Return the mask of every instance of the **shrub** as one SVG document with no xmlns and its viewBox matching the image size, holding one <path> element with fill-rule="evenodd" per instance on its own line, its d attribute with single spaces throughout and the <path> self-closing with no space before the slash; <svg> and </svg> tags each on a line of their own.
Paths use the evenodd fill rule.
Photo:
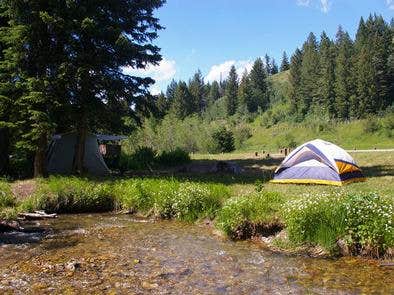
<svg viewBox="0 0 394 295">
<path fill-rule="evenodd" d="M 214 138 L 215 145 L 214 152 L 219 153 L 231 152 L 231 151 L 235 150 L 234 141 L 234 137 L 232 131 L 228 130 L 224 127 L 220 127 L 219 129 L 215 131 L 212 135 L 213 140 Z"/>
<path fill-rule="evenodd" d="M 376 118 L 370 117 L 363 121 L 363 128 L 364 132 L 369 133 L 373 133 L 378 131 L 381 127 L 379 123 Z"/>
<path fill-rule="evenodd" d="M 241 148 L 244 142 L 252 136 L 251 131 L 251 130 L 247 125 L 243 124 L 241 124 L 236 127 L 234 131 L 234 137 L 235 147 L 239 149 L 240 148 Z"/>
<path fill-rule="evenodd" d="M 126 170 L 141 170 L 145 169 L 150 168 L 154 165 L 155 161 L 155 152 L 152 148 L 148 147 L 138 147 L 134 153 L 130 155 L 123 153 L 121 155 L 119 165 L 121 170 L 125 171 Z"/>
<path fill-rule="evenodd" d="M 268 192 L 263 192 L 248 196 L 231 198 L 224 204 L 223 208 L 219 211 L 216 222 L 216 226 L 223 231 L 230 237 L 234 239 L 243 239 L 258 234 L 264 234 L 263 230 L 271 234 L 273 229 L 275 231 L 281 229 L 281 221 L 279 217 L 279 211 L 283 203 L 283 198 L 278 193 Z"/>
<path fill-rule="evenodd" d="M 190 154 L 185 151 L 179 148 L 177 148 L 173 151 L 164 151 L 157 157 L 156 162 L 161 165 L 166 166 L 174 166 L 182 164 L 189 163 L 191 160 L 189 155 Z"/>
<path fill-rule="evenodd" d="M 353 245 L 355 251 L 376 256 L 384 253 L 387 248 L 394 247 L 394 211 L 393 203 L 388 200 L 381 197 L 375 193 L 365 195 L 361 194 L 348 195 L 344 203 L 346 210 L 346 240 L 349 245 Z"/>
<path fill-rule="evenodd" d="M 293 148 L 297 147 L 298 144 L 293 135 L 289 133 L 287 133 L 283 135 L 285 136 L 281 136 L 277 138 L 276 143 L 277 148 L 283 148 L 288 147 Z"/>
<path fill-rule="evenodd" d="M 391 113 L 382 119 L 381 124 L 384 132 L 386 136 L 390 138 L 393 137 L 394 137 L 394 112 L 392 113 Z"/>
</svg>

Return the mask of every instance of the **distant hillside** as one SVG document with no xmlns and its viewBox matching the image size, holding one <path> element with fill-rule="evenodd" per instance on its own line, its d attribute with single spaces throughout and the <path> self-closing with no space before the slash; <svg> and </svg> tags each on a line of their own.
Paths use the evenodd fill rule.
<svg viewBox="0 0 394 295">
<path fill-rule="evenodd" d="M 275 151 L 280 147 L 295 146 L 307 141 L 318 138 L 330 141 L 337 144 L 346 149 L 355 149 L 390 148 L 394 148 L 394 114 L 390 114 L 382 118 L 377 119 L 375 118 L 371 119 L 357 120 L 346 123 L 324 122 L 317 122 L 289 123 L 287 122 L 279 123 L 269 128 L 262 127 L 260 117 L 250 124 L 252 137 L 244 142 L 241 151 L 253 151 L 266 150 Z"/>
</svg>

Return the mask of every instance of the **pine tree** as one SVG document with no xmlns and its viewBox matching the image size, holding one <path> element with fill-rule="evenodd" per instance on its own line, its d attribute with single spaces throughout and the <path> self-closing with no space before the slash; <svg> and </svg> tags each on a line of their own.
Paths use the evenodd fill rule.
<svg viewBox="0 0 394 295">
<path fill-rule="evenodd" d="M 228 79 L 227 80 L 225 92 L 225 102 L 226 106 L 227 116 L 231 116 L 234 115 L 237 109 L 238 101 L 237 93 L 238 91 L 238 77 L 237 75 L 235 66 L 233 65 L 230 70 Z"/>
<path fill-rule="evenodd" d="M 249 113 L 251 97 L 252 97 L 251 84 L 249 76 L 247 70 L 245 70 L 243 74 L 239 85 L 238 92 L 238 112 L 242 114 L 246 114 Z"/>
<path fill-rule="evenodd" d="M 312 105 L 317 103 L 318 99 L 319 91 L 317 83 L 319 75 L 319 60 L 317 44 L 316 38 L 314 34 L 310 33 L 306 42 L 304 43 L 302 51 L 303 53 L 301 73 L 301 83 L 300 87 L 302 100 L 299 106 L 300 115 L 305 116 L 309 112 Z"/>
<path fill-rule="evenodd" d="M 270 70 L 271 68 L 271 74 L 273 75 L 278 73 L 278 67 L 274 58 L 272 58 L 271 63 Z"/>
<path fill-rule="evenodd" d="M 391 43 L 389 47 L 388 65 L 389 85 L 391 85 L 390 90 L 389 88 L 388 105 L 394 106 L 394 18 L 392 18 L 390 23 L 391 39 Z M 391 97 L 391 102 L 390 100 Z"/>
<path fill-rule="evenodd" d="M 219 87 L 219 83 L 217 81 L 213 81 L 211 86 L 210 89 L 208 96 L 208 106 L 210 106 L 214 104 L 220 97 Z"/>
<path fill-rule="evenodd" d="M 11 139 L 10 138 L 10 127 L 12 127 L 11 118 L 10 114 L 13 107 L 12 91 L 14 85 L 10 82 L 10 78 L 7 74 L 2 67 L 4 65 L 5 61 L 3 52 L 8 48 L 8 44 L 0 39 L 0 107 L 0 177 L 9 173 L 9 159 Z M 2 10 L 5 8 L 0 6 L 0 28 L 7 28 L 8 24 L 9 18 L 3 15 L 4 11 Z"/>
<path fill-rule="evenodd" d="M 298 114 L 300 113 L 299 109 L 301 105 L 302 96 L 301 91 L 301 77 L 302 61 L 303 55 L 300 49 L 297 48 L 291 58 L 291 61 L 289 69 L 290 69 L 290 81 L 291 85 L 290 98 L 291 112 L 294 114 Z"/>
<path fill-rule="evenodd" d="M 58 3 L 34 0 L 30 1 L 13 1 L 2 2 L 3 17 L 9 18 L 9 26 L 3 27 L 0 36 L 0 41 L 8 47 L 4 52 L 4 59 L 1 63 L 0 68 L 2 78 L 0 87 L 3 100 L 13 100 L 13 112 L 12 117 L 8 116 L 9 123 L 14 124 L 16 129 L 19 134 L 15 145 L 24 150 L 34 154 L 34 176 L 42 176 L 46 175 L 45 162 L 45 154 L 49 133 L 54 127 L 56 119 L 54 115 L 56 109 L 64 103 L 57 92 L 59 84 L 63 82 L 62 73 L 58 69 L 60 63 L 64 61 L 63 43 L 59 32 L 64 31 Z M 15 91 L 6 91 L 12 87 Z"/>
<path fill-rule="evenodd" d="M 156 117 L 161 118 L 163 118 L 168 112 L 170 105 L 170 104 L 167 98 L 162 91 L 158 96 L 157 94 L 156 103 L 156 108 L 157 114 L 156 112 Z"/>
<path fill-rule="evenodd" d="M 149 64 L 157 64 L 161 59 L 159 48 L 151 43 L 157 36 L 158 30 L 162 29 L 154 15 L 154 10 L 162 6 L 165 1 L 159 0 L 143 1 L 121 0 L 114 0 L 110 1 L 68 1 L 65 9 L 61 6 L 65 14 L 68 57 L 66 68 L 70 98 L 73 104 L 74 121 L 78 136 L 73 170 L 79 173 L 83 171 L 84 144 L 88 129 L 94 130 L 99 128 L 106 130 L 107 120 L 99 120 L 106 117 L 118 118 L 118 126 L 121 126 L 123 117 L 136 117 L 136 114 L 143 115 L 149 113 L 150 106 L 154 100 L 148 91 L 148 86 L 155 82 L 150 78 L 143 78 L 127 75 L 123 72 L 122 67 L 129 66 L 136 68 L 143 68 Z M 123 113 L 112 113 L 111 104 L 124 105 L 117 109 Z M 106 115 L 97 116 L 98 113 Z"/>
<path fill-rule="evenodd" d="M 282 60 L 280 68 L 280 72 L 282 72 L 288 70 L 289 70 L 290 67 L 287 55 L 285 51 L 284 51 L 282 56 Z"/>
<path fill-rule="evenodd" d="M 328 116 L 334 114 L 334 56 L 335 52 L 333 43 L 328 37 L 324 31 L 323 31 L 319 48 L 320 64 L 320 74 L 317 82 L 319 87 L 318 92 L 318 97 L 313 106 L 315 113 Z"/>
<path fill-rule="evenodd" d="M 335 44 L 336 48 L 335 71 L 335 112 L 334 116 L 341 119 L 349 119 L 350 111 L 350 106 L 352 99 L 351 99 L 354 94 L 354 83 L 352 79 L 352 72 L 353 66 L 352 62 L 353 50 L 353 45 L 348 33 L 343 31 L 340 26 L 336 35 L 336 42 Z"/>
<path fill-rule="evenodd" d="M 267 110 L 269 106 L 268 88 L 267 77 L 267 73 L 264 67 L 263 61 L 259 58 L 257 58 L 252 68 L 249 76 L 250 78 L 251 89 L 252 95 L 248 105 L 249 112 L 253 113 L 257 111 L 259 107 L 263 111 Z"/>
<path fill-rule="evenodd" d="M 381 16 L 371 15 L 365 23 L 362 18 L 357 32 L 355 46 L 356 51 L 355 60 L 355 75 L 357 95 L 357 99 L 352 104 L 352 111 L 355 117 L 361 117 L 371 113 L 376 113 L 384 109 L 391 104 L 392 98 L 390 98 L 391 79 L 389 63 L 390 57 L 390 50 L 392 39 L 390 29 Z"/>
<path fill-rule="evenodd" d="M 176 90 L 175 88 L 174 99 L 172 103 L 171 110 L 171 111 L 177 118 L 182 119 L 191 114 L 192 114 L 194 105 L 193 104 L 193 98 L 190 93 L 187 85 L 184 81 L 180 81 L 178 84 Z"/>
<path fill-rule="evenodd" d="M 203 77 L 200 70 L 198 70 L 194 75 L 192 79 L 189 82 L 189 91 L 192 97 L 192 112 L 195 113 L 199 113 L 203 112 L 206 106 L 206 102 Z"/>
<path fill-rule="evenodd" d="M 271 66 L 271 60 L 269 56 L 267 55 L 269 54 L 265 54 L 265 66 L 267 74 L 270 75 L 272 74 L 271 69 L 272 71 Z"/>
<path fill-rule="evenodd" d="M 176 87 L 177 89 L 178 84 L 173 78 L 170 83 L 167 87 L 166 92 L 166 96 L 169 101 L 170 102 L 174 100 L 175 93 Z"/>
</svg>

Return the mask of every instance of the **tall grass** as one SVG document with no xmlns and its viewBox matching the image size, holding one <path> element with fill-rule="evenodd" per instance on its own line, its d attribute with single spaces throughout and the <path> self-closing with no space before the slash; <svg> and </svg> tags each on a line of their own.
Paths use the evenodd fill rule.
<svg viewBox="0 0 394 295">
<path fill-rule="evenodd" d="M 115 183 L 113 188 L 119 208 L 126 209 L 133 212 L 141 212 L 150 214 L 160 218 L 168 219 L 173 218 L 190 221 L 207 217 L 212 218 L 216 215 L 216 211 L 221 207 L 221 202 L 229 196 L 229 191 L 224 185 L 212 184 L 204 184 L 189 182 L 180 182 L 174 179 L 159 180 L 157 179 L 134 179 L 132 180 L 123 180 Z"/>
<path fill-rule="evenodd" d="M 38 188 L 34 194 L 16 203 L 10 203 L 8 199 L 11 191 L 9 183 L 0 182 L 0 188 L 2 193 L 1 204 L 15 206 L 17 212 L 24 211 L 44 210 L 48 212 L 67 213 L 100 212 L 105 212 L 115 210 L 126 210 L 165 219 L 175 218 L 187 221 L 193 221 L 203 218 L 214 218 L 223 201 L 229 197 L 230 193 L 229 189 L 223 185 L 217 184 L 205 184 L 194 182 L 180 182 L 174 179 L 127 179 L 112 181 L 97 181 L 84 178 L 70 177 L 52 177 L 36 181 Z"/>
<path fill-rule="evenodd" d="M 89 180 L 85 178 L 69 177 L 51 177 L 48 179 L 39 181 L 37 191 L 31 196 L 23 201 L 20 205 L 20 209 L 26 211 L 31 211 L 39 209 L 49 211 L 47 212 L 68 213 L 102 212 L 111 211 L 114 207 L 114 198 L 110 184 L 106 182 L 97 182 Z"/>
<path fill-rule="evenodd" d="M 283 213 L 290 240 L 299 245 L 307 243 L 320 245 L 329 250 L 333 250 L 338 237 L 344 234 L 346 226 L 345 216 L 346 210 L 344 205 L 341 201 L 342 196 L 337 194 L 333 195 L 319 194 L 321 195 L 308 195 L 300 199 L 288 202 Z"/>
<path fill-rule="evenodd" d="M 218 214 L 216 222 L 216 226 L 233 239 L 241 239 L 264 233 L 258 231 L 270 231 L 281 227 L 281 222 L 279 213 L 285 200 L 279 194 L 270 192 L 261 192 L 252 195 L 232 198 L 228 200 Z"/>
<path fill-rule="evenodd" d="M 0 179 L 0 209 L 3 207 L 8 207 L 14 205 L 15 199 L 12 193 L 10 184 L 6 181 Z"/>
<path fill-rule="evenodd" d="M 290 240 L 296 244 L 308 244 L 319 245 L 333 252 L 338 250 L 337 242 L 340 238 L 346 243 L 349 248 L 351 253 L 356 254 L 372 255 L 378 257 L 382 255 L 390 248 L 394 248 L 394 228 L 393 230 L 394 218 L 393 201 L 374 193 L 369 194 L 356 194 L 340 195 L 342 194 L 308 196 L 300 199 L 291 201 L 286 204 L 283 214 Z"/>
</svg>

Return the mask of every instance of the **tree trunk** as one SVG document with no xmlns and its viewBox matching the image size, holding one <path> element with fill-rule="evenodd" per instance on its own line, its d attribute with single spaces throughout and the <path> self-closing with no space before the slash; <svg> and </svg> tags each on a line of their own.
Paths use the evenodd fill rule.
<svg viewBox="0 0 394 295">
<path fill-rule="evenodd" d="M 74 158 L 73 165 L 73 173 L 80 174 L 84 173 L 84 163 L 85 145 L 87 134 L 87 129 L 86 118 L 87 117 L 83 116 L 77 130 L 77 140 L 75 148 Z"/>
<path fill-rule="evenodd" d="M 47 146 L 47 133 L 43 132 L 40 136 L 38 143 L 38 146 L 35 154 L 34 161 L 34 177 L 46 177 L 46 159 L 45 154 Z"/>
</svg>

